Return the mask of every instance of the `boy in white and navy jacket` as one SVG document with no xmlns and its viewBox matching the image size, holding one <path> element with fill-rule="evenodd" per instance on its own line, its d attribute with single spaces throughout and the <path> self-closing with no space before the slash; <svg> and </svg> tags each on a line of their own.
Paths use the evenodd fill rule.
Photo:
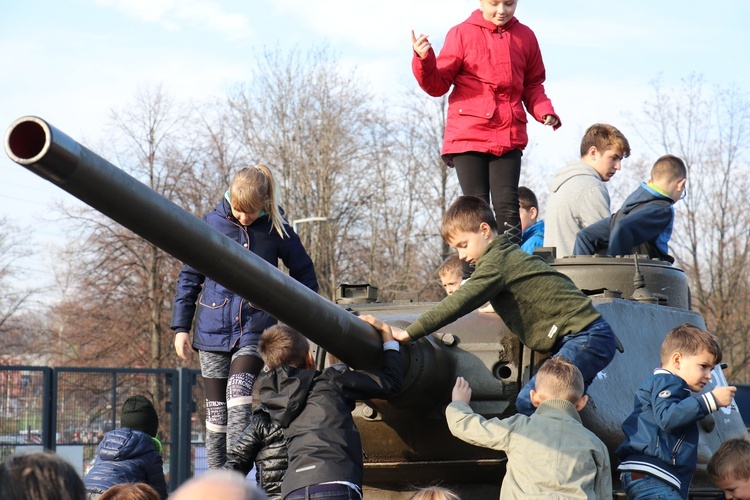
<svg viewBox="0 0 750 500">
<path fill-rule="evenodd" d="M 689 486 L 696 467 L 699 432 L 697 422 L 705 416 L 731 404 L 736 388 L 732 386 L 719 386 L 710 392 L 694 395 L 690 391 L 699 392 L 711 379 L 711 371 L 722 360 L 722 353 L 715 336 L 693 325 L 687 323 L 670 330 L 661 347 L 661 366 L 636 392 L 634 410 L 621 426 L 627 439 L 615 452 L 622 462 L 618 468 L 629 499 L 652 498 L 687 498 Z"/>
</svg>

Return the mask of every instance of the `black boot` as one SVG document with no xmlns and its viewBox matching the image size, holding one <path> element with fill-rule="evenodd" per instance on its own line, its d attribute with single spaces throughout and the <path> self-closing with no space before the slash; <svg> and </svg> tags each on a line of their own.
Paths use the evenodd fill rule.
<svg viewBox="0 0 750 500">
<path fill-rule="evenodd" d="M 505 229 L 504 234 L 507 234 L 511 243 L 516 244 L 520 246 L 522 241 L 521 236 L 522 232 L 521 230 L 520 223 L 516 225 L 511 224 L 506 221 L 504 224 Z"/>
</svg>

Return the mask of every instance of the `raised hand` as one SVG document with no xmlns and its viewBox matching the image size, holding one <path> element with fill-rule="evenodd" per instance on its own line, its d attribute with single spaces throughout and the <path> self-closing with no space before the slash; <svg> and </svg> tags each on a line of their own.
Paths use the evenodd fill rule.
<svg viewBox="0 0 750 500">
<path fill-rule="evenodd" d="M 711 391 L 719 407 L 725 407 L 730 405 L 736 391 L 736 386 L 720 386 Z"/>
<path fill-rule="evenodd" d="M 412 46 L 414 51 L 420 58 L 424 58 L 430 50 L 431 45 L 428 39 L 428 35 L 421 34 L 416 38 L 414 30 L 411 30 L 411 34 Z"/>
</svg>

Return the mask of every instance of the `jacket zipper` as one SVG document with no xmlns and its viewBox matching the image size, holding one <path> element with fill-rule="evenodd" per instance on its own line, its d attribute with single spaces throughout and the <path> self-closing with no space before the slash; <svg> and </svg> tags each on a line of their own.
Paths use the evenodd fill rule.
<svg viewBox="0 0 750 500">
<path fill-rule="evenodd" d="M 232 347 L 237 347 L 243 334 L 242 313 L 242 305 L 245 300 L 244 298 L 240 297 L 240 301 L 237 315 L 239 327 L 239 335 L 237 339 Z M 250 240 L 249 234 L 246 228 L 240 224 L 235 223 L 228 215 L 227 219 L 234 224 L 238 226 L 245 235 L 247 244 L 247 248 L 249 252 Z"/>
<path fill-rule="evenodd" d="M 685 437 L 684 433 L 677 442 L 674 447 L 672 451 L 672 465 L 676 465 L 676 456 L 679 448 Z"/>
</svg>

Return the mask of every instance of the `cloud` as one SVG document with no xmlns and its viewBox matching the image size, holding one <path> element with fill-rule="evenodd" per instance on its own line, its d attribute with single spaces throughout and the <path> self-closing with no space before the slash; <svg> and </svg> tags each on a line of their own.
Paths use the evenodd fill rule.
<svg viewBox="0 0 750 500">
<path fill-rule="evenodd" d="M 382 0 L 357 6 L 340 0 L 287 0 L 281 3 L 274 0 L 266 0 L 275 14 L 289 18 L 289 24 L 303 24 L 305 28 L 325 38 L 335 44 L 344 44 L 351 48 L 359 48 L 369 53 L 399 50 L 409 53 L 410 48 L 409 35 L 411 29 L 428 34 L 441 44 L 445 34 L 450 27 L 464 20 L 479 4 L 474 0 L 431 0 Z M 446 25 L 446 19 L 452 20 Z"/>
<path fill-rule="evenodd" d="M 204 0 L 94 0 L 97 5 L 114 8 L 134 18 L 147 23 L 157 23 L 167 30 L 174 31 L 196 27 L 203 30 L 217 32 L 232 40 L 252 36 L 252 30 L 246 16 L 241 13 L 224 11 L 223 7 L 215 2 Z"/>
</svg>

